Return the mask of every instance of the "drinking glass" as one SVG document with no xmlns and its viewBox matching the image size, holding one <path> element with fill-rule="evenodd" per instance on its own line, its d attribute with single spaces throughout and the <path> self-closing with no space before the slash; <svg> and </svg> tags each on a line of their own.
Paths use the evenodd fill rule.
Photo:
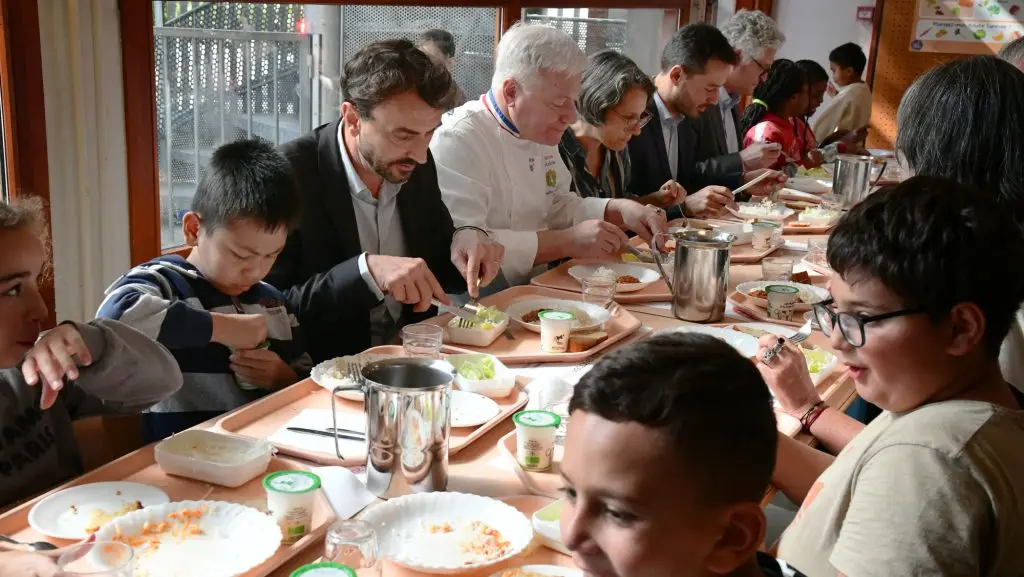
<svg viewBox="0 0 1024 577">
<path fill-rule="evenodd" d="M 373 528 L 369 523 L 358 520 L 340 520 L 332 524 L 327 533 L 325 541 L 324 560 L 341 564 L 350 567 L 361 577 L 380 577 L 382 569 L 376 534 Z"/>
<path fill-rule="evenodd" d="M 842 210 L 842 198 L 830 193 L 828 194 L 824 194 L 819 197 L 820 201 L 819 207 L 824 210 L 833 211 L 840 213 Z"/>
<path fill-rule="evenodd" d="M 401 329 L 401 335 L 404 352 L 408 357 L 427 358 L 436 359 L 440 357 L 444 329 L 440 326 L 426 323 L 409 324 Z"/>
<path fill-rule="evenodd" d="M 70 548 L 60 555 L 57 561 L 57 577 L 132 577 L 133 571 L 132 563 L 133 559 L 133 551 L 127 544 L 116 542 L 98 542 L 78 545 Z"/>
<path fill-rule="evenodd" d="M 781 281 L 790 281 L 793 273 L 794 262 L 791 258 L 779 257 L 770 257 L 762 260 L 762 276 L 763 280 Z"/>
<path fill-rule="evenodd" d="M 561 417 L 561 423 L 556 430 L 555 441 L 557 445 L 564 444 L 565 436 L 569 420 L 569 405 L 574 389 L 573 385 L 566 381 L 559 379 L 545 383 L 538 393 L 538 404 L 542 410 L 551 412 Z"/>
<path fill-rule="evenodd" d="M 611 278 L 600 276 L 594 276 L 581 279 L 582 295 L 582 301 L 608 309 L 614 301 L 617 284 L 616 280 Z"/>
<path fill-rule="evenodd" d="M 818 266 L 828 266 L 827 257 L 827 252 L 828 238 L 812 238 L 808 240 L 808 252 L 807 261 Z"/>
</svg>

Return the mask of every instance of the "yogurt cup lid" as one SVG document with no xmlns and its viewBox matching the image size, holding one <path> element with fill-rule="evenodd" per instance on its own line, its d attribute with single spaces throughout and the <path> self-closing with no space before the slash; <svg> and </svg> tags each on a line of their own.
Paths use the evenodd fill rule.
<svg viewBox="0 0 1024 577">
<path fill-rule="evenodd" d="M 569 312 L 557 310 L 544 310 L 538 313 L 538 318 L 542 319 L 558 321 L 571 321 L 576 319 L 575 315 Z"/>
<path fill-rule="evenodd" d="M 772 292 L 786 294 L 791 294 L 800 293 L 798 288 L 787 285 L 767 285 L 764 290 L 768 293 Z"/>
<path fill-rule="evenodd" d="M 266 490 L 286 494 L 304 494 L 315 490 L 321 488 L 321 481 L 319 477 L 312 473 L 304 471 L 278 471 L 264 477 L 262 481 L 262 485 Z"/>
<path fill-rule="evenodd" d="M 321 562 L 302 566 L 290 574 L 290 577 L 357 577 L 356 571 L 347 566 L 330 562 Z"/>
<path fill-rule="evenodd" d="M 538 410 L 530 410 L 517 413 L 513 416 L 514 423 L 525 427 L 539 428 L 554 427 L 558 427 L 561 422 L 561 417 L 554 413 L 548 411 Z"/>
</svg>

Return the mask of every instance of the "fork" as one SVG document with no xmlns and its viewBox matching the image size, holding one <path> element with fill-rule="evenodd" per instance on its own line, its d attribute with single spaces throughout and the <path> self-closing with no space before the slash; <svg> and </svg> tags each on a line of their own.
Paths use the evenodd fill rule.
<svg viewBox="0 0 1024 577">
<path fill-rule="evenodd" d="M 364 363 L 360 361 L 350 361 L 348 364 L 348 379 L 358 385 L 364 385 L 362 371 Z"/>
<path fill-rule="evenodd" d="M 478 314 L 482 311 L 485 307 L 477 302 L 478 299 L 472 299 L 462 308 L 464 308 Z M 507 340 L 512 341 L 516 340 L 509 329 L 507 327 L 503 333 L 504 336 Z M 473 328 L 473 323 L 469 321 L 469 326 L 462 326 L 461 319 L 458 326 L 461 328 L 465 328 L 469 329 Z"/>
<path fill-rule="evenodd" d="M 810 337 L 812 331 L 811 327 L 812 323 L 809 319 L 789 340 L 793 345 L 798 345 L 805 341 Z M 777 356 L 785 344 L 785 339 L 780 337 L 776 345 L 766 351 L 761 358 L 761 362 L 767 365 Z"/>
</svg>

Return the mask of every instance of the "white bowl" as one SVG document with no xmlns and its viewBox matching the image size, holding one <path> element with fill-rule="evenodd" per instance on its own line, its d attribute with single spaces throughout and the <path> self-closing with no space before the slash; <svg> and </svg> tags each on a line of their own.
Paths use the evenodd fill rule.
<svg viewBox="0 0 1024 577">
<path fill-rule="evenodd" d="M 516 380 L 515 374 L 511 371 L 493 355 L 481 354 L 451 354 L 446 357 L 456 370 L 456 383 L 461 390 L 478 394 L 495 399 L 503 399 L 508 397 L 514 389 Z M 495 375 L 494 379 L 478 380 L 468 379 L 461 376 L 457 372 L 461 365 L 469 360 L 479 359 L 484 357 L 490 357 L 495 369 Z"/>
<path fill-rule="evenodd" d="M 333 391 L 337 386 L 354 386 L 358 384 L 347 377 L 347 368 L 350 362 L 365 365 L 370 363 L 405 356 L 400 354 L 361 353 L 354 355 L 334 358 L 323 362 L 313 367 L 310 376 L 319 386 L 329 391 Z M 343 399 L 360 402 L 364 400 L 362 391 L 352 390 L 339 392 L 337 396 Z M 340 376 L 330 375 L 332 369 L 340 370 Z"/>
<path fill-rule="evenodd" d="M 499 323 L 486 330 L 478 326 L 471 328 L 463 328 L 458 326 L 458 319 L 454 318 L 445 326 L 448 343 L 459 344 L 484 348 L 489 346 L 507 329 L 509 322 L 509 316 L 505 314 L 503 320 Z"/>
<path fill-rule="evenodd" d="M 599 306 L 584 302 L 550 298 L 527 298 L 513 303 L 506 308 L 506 312 L 514 322 L 526 329 L 536 333 L 540 332 L 540 323 L 527 323 L 522 321 L 522 316 L 530 312 L 538 310 L 557 310 L 571 312 L 577 315 L 577 321 L 573 328 L 574 331 L 585 332 L 601 329 L 611 317 L 609 311 Z"/>
<path fill-rule="evenodd" d="M 446 574 L 472 572 L 498 564 L 521 553 L 533 540 L 533 530 L 530 522 L 520 511 L 501 501 L 481 496 L 454 492 L 432 492 L 402 496 L 369 508 L 361 518 L 373 526 L 377 534 L 381 556 L 399 565 L 415 571 Z M 497 531 L 509 544 L 504 553 L 490 558 L 478 558 L 466 554 L 460 546 L 460 534 L 464 534 L 464 528 L 471 522 L 481 522 Z M 429 533 L 429 526 L 448 524 L 456 531 L 449 533 Z"/>
<path fill-rule="evenodd" d="M 737 208 L 725 207 L 730 213 L 742 219 L 753 219 L 755 218 L 765 220 L 782 221 L 793 215 L 796 212 L 780 203 L 776 204 L 774 211 L 767 213 L 758 212 L 759 207 L 759 203 L 737 203 Z"/>
<path fill-rule="evenodd" d="M 233 488 L 243 485 L 266 471 L 274 451 L 273 445 L 264 440 L 252 439 L 201 430 L 186 430 L 162 441 L 155 446 L 155 461 L 165 473 Z"/>
<path fill-rule="evenodd" d="M 28 524 L 40 534 L 59 539 L 78 540 L 87 538 L 96 525 L 104 520 L 119 517 L 122 512 L 131 512 L 139 505 L 146 507 L 168 503 L 170 498 L 159 488 L 135 482 L 101 482 L 74 486 L 57 492 L 42 499 L 31 508 L 28 515 Z"/>
<path fill-rule="evenodd" d="M 714 229 L 721 232 L 726 232 L 736 237 L 736 240 L 731 244 L 734 246 L 746 244 L 750 244 L 752 240 L 752 234 L 753 230 L 751 225 L 747 223 L 737 223 L 739 224 L 734 224 L 715 226 Z"/>
<path fill-rule="evenodd" d="M 617 283 L 615 292 L 622 293 L 639 291 L 660 279 L 660 275 L 649 267 L 637 264 L 608 262 L 606 263 L 584 264 L 575 265 L 569 268 L 568 274 L 579 282 L 594 276 L 597 271 L 602 268 L 612 270 L 617 277 L 629 275 L 636 278 L 640 281 L 636 283 Z"/>
<path fill-rule="evenodd" d="M 562 510 L 564 506 L 564 499 L 560 499 L 536 511 L 532 516 L 531 520 L 534 530 L 540 538 L 543 545 L 549 548 L 567 555 L 573 554 L 566 547 L 561 540 L 560 529 L 560 521 Z"/>
<path fill-rule="evenodd" d="M 735 349 L 745 357 L 750 358 L 756 356 L 758 349 L 758 344 L 757 339 L 748 334 L 742 333 L 729 328 L 686 324 L 658 332 L 662 334 L 667 333 L 696 333 L 709 335 L 724 341 Z"/>
<path fill-rule="evenodd" d="M 763 280 L 741 283 L 736 287 L 736 291 L 741 293 L 748 297 L 752 303 L 762 308 L 767 308 L 768 304 L 766 299 L 754 297 L 749 294 L 751 290 L 762 289 L 769 285 L 784 285 L 796 288 L 800 291 L 800 297 L 801 301 L 796 303 L 793 310 L 801 312 L 809 311 L 814 303 L 826 300 L 829 296 L 828 291 L 823 288 L 811 285 L 786 281 L 766 281 Z"/>
<path fill-rule="evenodd" d="M 785 187 L 800 191 L 813 194 L 824 194 L 832 191 L 832 183 L 831 179 L 817 177 L 801 176 L 795 176 L 788 179 Z"/>
</svg>

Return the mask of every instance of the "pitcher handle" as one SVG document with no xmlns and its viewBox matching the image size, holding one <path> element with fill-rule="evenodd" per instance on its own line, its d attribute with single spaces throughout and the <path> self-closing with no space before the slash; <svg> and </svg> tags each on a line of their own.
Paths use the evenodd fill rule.
<svg viewBox="0 0 1024 577">
<path fill-rule="evenodd" d="M 651 248 L 654 258 L 656 266 L 662 278 L 666 283 L 671 294 L 675 293 L 671 280 L 666 273 L 662 264 L 661 257 L 662 254 L 670 254 L 666 251 L 662 251 L 660 246 L 667 246 L 667 240 L 675 240 L 674 234 L 666 233 L 656 233 L 651 240 Z"/>
<path fill-rule="evenodd" d="M 871 188 L 875 188 L 883 177 L 886 168 L 889 161 L 883 160 L 881 169 L 879 174 L 871 185 Z"/>
<path fill-rule="evenodd" d="M 336 397 L 337 393 L 347 391 L 359 391 L 364 393 L 364 408 L 365 406 L 365 396 L 366 392 L 364 385 L 341 385 L 334 388 L 331 393 L 331 403 L 332 425 L 334 431 L 339 431 L 340 427 L 337 419 L 336 404 Z M 333 439 L 335 448 L 336 456 L 344 462 L 345 458 L 340 451 L 340 447 L 337 434 L 335 434 Z"/>
</svg>

